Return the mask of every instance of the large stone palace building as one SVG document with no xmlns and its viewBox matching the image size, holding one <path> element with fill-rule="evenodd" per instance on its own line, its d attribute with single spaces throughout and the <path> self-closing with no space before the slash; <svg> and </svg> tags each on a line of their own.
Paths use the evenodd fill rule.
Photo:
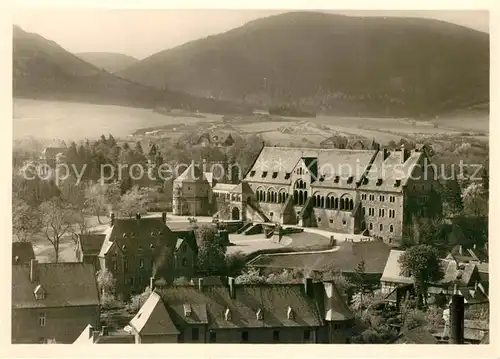
<svg viewBox="0 0 500 359">
<path fill-rule="evenodd" d="M 272 147 L 264 146 L 250 169 L 240 184 L 227 189 L 228 193 L 214 193 L 224 199 L 229 210 L 225 212 L 229 218 L 234 220 L 274 222 L 312 227 L 322 227 L 336 232 L 351 233 L 362 233 L 382 239 L 387 243 L 396 245 L 400 242 L 404 232 L 411 227 L 413 215 L 421 217 L 429 215 L 433 211 L 441 211 L 433 204 L 440 201 L 430 201 L 431 197 L 436 196 L 435 190 L 439 183 L 426 151 L 417 149 L 411 151 L 403 147 L 393 151 L 376 148 L 368 150 L 344 149 L 323 149 Z"/>
</svg>

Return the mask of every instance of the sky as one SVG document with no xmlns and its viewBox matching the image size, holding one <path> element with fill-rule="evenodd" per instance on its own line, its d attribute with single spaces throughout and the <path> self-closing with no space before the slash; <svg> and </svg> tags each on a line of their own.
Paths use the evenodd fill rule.
<svg viewBox="0 0 500 359">
<path fill-rule="evenodd" d="M 135 10 L 85 9 L 25 9 L 16 9 L 13 15 L 13 23 L 19 26 L 25 31 L 37 33 L 42 36 L 57 43 L 67 50 L 74 53 L 85 52 L 115 52 L 129 55 L 141 59 L 160 51 L 171 48 L 196 39 L 223 32 L 243 25 L 249 21 L 290 11 L 290 10 L 162 10 L 143 9 Z M 435 10 L 431 11 L 421 10 L 372 10 L 340 11 L 326 10 L 325 12 L 354 16 L 395 16 L 432 18 L 446 21 L 469 27 L 480 31 L 489 32 L 489 11 L 475 10 Z"/>
</svg>

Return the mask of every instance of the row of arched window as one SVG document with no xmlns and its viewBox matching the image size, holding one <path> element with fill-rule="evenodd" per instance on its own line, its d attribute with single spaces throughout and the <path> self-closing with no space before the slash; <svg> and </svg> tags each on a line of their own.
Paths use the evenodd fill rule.
<svg viewBox="0 0 500 359">
<path fill-rule="evenodd" d="M 256 192 L 257 200 L 260 202 L 281 203 L 285 203 L 289 195 L 289 194 L 284 191 L 285 190 L 280 190 L 280 192 L 278 192 L 271 190 L 266 191 L 259 189 Z"/>
<path fill-rule="evenodd" d="M 332 196 L 326 196 L 315 195 L 313 198 L 313 206 L 317 208 L 333 209 L 349 211 L 354 209 L 354 202 L 352 198 L 348 197 L 337 198 Z"/>
</svg>

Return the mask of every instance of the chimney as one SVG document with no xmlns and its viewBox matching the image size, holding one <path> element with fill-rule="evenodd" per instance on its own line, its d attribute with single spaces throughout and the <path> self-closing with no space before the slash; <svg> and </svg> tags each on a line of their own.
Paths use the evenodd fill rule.
<svg viewBox="0 0 500 359">
<path fill-rule="evenodd" d="M 155 288 L 155 284 L 154 286 L 155 281 L 155 277 L 150 277 L 150 286 L 149 286 L 152 292 Z"/>
<path fill-rule="evenodd" d="M 463 249 L 462 245 L 459 245 L 459 254 L 462 255 L 463 255 Z"/>
<path fill-rule="evenodd" d="M 167 214 L 166 212 L 162 212 L 162 219 L 163 223 L 166 223 L 167 218 Z"/>
<path fill-rule="evenodd" d="M 33 283 L 38 281 L 38 261 L 35 259 L 31 259 L 30 262 L 30 281 Z"/>
<path fill-rule="evenodd" d="M 93 326 L 89 326 L 89 333 L 88 331 L 89 335 L 89 339 L 93 337 L 94 333 L 94 329 Z"/>
<path fill-rule="evenodd" d="M 203 278 L 199 278 L 198 281 L 198 290 L 201 292 L 203 292 Z"/>
<path fill-rule="evenodd" d="M 109 334 L 109 330 L 108 326 L 102 326 L 101 331 L 101 335 L 104 336 L 108 336 Z"/>
<path fill-rule="evenodd" d="M 450 344 L 463 344 L 464 338 L 464 297 L 460 295 L 453 295 L 450 310 Z"/>
<path fill-rule="evenodd" d="M 139 220 L 141 219 L 141 215 L 138 211 L 138 213 L 136 213 L 136 219 Z"/>
<path fill-rule="evenodd" d="M 312 278 L 307 277 L 309 278 L 303 278 L 304 291 L 307 296 L 311 298 L 313 297 L 313 283 Z"/>
<path fill-rule="evenodd" d="M 110 226 L 112 227 L 114 225 L 115 221 L 115 214 L 112 212 L 110 215 Z"/>
<path fill-rule="evenodd" d="M 235 297 L 235 278 L 233 277 L 228 277 L 228 281 L 230 294 L 230 298 L 234 299 Z"/>
</svg>

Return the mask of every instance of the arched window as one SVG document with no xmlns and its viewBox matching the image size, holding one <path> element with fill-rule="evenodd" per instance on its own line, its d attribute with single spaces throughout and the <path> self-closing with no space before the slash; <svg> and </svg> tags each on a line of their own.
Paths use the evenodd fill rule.
<svg viewBox="0 0 500 359">
<path fill-rule="evenodd" d="M 340 201 L 340 210 L 344 210 L 344 198 L 341 198 Z"/>
<path fill-rule="evenodd" d="M 335 198 L 334 207 L 335 209 L 339 209 L 339 199 L 337 198 Z"/>
<path fill-rule="evenodd" d="M 325 200 L 324 196 L 321 196 L 321 207 L 324 208 L 325 206 Z"/>
<path fill-rule="evenodd" d="M 326 208 L 331 208 L 330 197 L 327 197 L 326 200 Z"/>
<path fill-rule="evenodd" d="M 297 204 L 298 202 L 298 191 L 296 190 L 294 190 L 294 196 L 293 201 L 294 199 L 294 204 Z"/>
<path fill-rule="evenodd" d="M 303 191 L 299 191 L 299 195 L 298 199 L 299 201 L 299 205 L 303 205 L 304 202 Z"/>
<path fill-rule="evenodd" d="M 353 199 L 350 199 L 349 204 L 350 202 L 350 210 L 353 210 L 354 208 L 354 204 Z"/>
</svg>

